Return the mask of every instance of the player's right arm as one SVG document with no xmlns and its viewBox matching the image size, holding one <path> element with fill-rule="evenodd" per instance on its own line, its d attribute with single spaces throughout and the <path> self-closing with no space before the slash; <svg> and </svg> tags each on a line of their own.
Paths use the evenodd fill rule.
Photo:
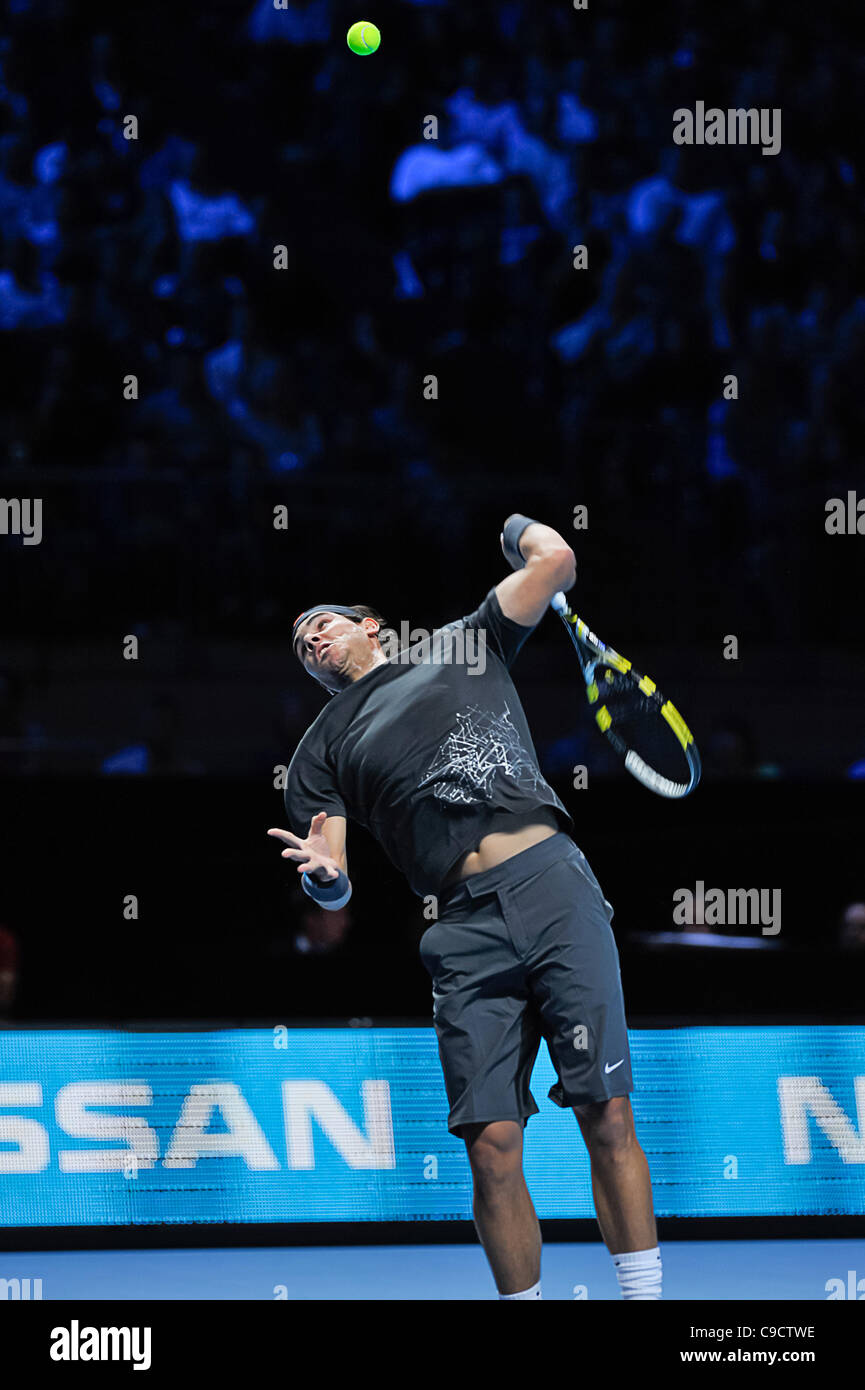
<svg viewBox="0 0 865 1390">
<path fill-rule="evenodd" d="M 496 586 L 496 592 L 503 615 L 523 626 L 534 627 L 545 613 L 553 596 L 557 591 L 570 589 L 576 580 L 576 563 L 574 553 L 566 540 L 551 527 L 515 513 L 506 521 L 501 540 L 503 550 L 515 571 Z"/>
</svg>

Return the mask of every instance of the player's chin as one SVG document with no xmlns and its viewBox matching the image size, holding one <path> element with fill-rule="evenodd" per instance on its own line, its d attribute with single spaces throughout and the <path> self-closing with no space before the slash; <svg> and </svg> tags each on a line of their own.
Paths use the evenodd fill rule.
<svg viewBox="0 0 865 1390">
<path fill-rule="evenodd" d="M 346 651 L 341 651 L 331 648 L 326 654 L 321 668 L 322 672 L 338 679 L 343 678 L 350 665 L 350 654 Z"/>
</svg>

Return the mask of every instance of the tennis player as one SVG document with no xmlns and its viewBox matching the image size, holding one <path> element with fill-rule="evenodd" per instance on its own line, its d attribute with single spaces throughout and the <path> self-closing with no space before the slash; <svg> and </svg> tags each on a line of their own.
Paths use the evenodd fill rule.
<svg viewBox="0 0 865 1390">
<path fill-rule="evenodd" d="M 612 909 L 572 835 L 574 822 L 543 776 L 509 668 L 555 593 L 575 583 L 574 553 L 555 529 L 515 514 L 503 526 L 502 549 L 515 572 L 491 589 L 476 611 L 390 658 L 383 651 L 384 619 L 368 606 L 316 604 L 293 623 L 294 651 L 304 667 L 333 697 L 300 740 L 288 770 L 285 801 L 290 829 L 267 832 L 287 844 L 282 856 L 295 862 L 305 892 L 324 908 L 341 908 L 352 895 L 346 856 L 346 823 L 350 817 L 369 829 L 418 894 L 437 903 L 437 915 L 420 940 L 420 957 L 433 982 L 434 1022 L 450 1109 L 447 1127 L 464 1141 L 473 1177 L 473 1218 L 501 1299 L 540 1299 L 541 1231 L 522 1171 L 523 1129 L 538 1107 L 528 1085 L 542 1036 L 558 1076 L 548 1095 L 557 1105 L 573 1109 L 589 1152 L 596 1215 L 625 1299 L 661 1299 L 662 1273 L 647 1160 L 635 1134 L 630 1097 L 633 1085 L 617 949 L 610 924 Z"/>
</svg>

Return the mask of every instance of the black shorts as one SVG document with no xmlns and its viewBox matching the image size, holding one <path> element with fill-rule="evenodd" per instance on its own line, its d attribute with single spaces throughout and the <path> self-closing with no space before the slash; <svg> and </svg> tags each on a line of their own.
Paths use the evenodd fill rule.
<svg viewBox="0 0 865 1390">
<path fill-rule="evenodd" d="M 448 1129 L 457 1133 L 464 1124 L 510 1119 L 523 1123 L 539 1110 L 528 1084 L 543 1036 L 558 1078 L 548 1096 L 563 1108 L 630 1094 L 633 1084 L 617 948 L 611 926 L 612 909 L 581 851 L 565 833 L 558 833 L 493 868 L 449 888 L 439 899 L 439 916 L 420 938 L 420 956 L 433 981 L 434 1023 L 450 1107 Z"/>
</svg>

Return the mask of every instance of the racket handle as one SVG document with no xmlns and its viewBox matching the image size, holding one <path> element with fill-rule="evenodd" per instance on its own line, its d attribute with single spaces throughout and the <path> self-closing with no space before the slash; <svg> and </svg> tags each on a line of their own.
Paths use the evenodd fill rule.
<svg viewBox="0 0 865 1390">
<path fill-rule="evenodd" d="M 553 596 L 550 602 L 550 607 L 556 612 L 561 614 L 567 611 L 568 606 L 566 597 L 564 591 L 558 591 Z"/>
</svg>

